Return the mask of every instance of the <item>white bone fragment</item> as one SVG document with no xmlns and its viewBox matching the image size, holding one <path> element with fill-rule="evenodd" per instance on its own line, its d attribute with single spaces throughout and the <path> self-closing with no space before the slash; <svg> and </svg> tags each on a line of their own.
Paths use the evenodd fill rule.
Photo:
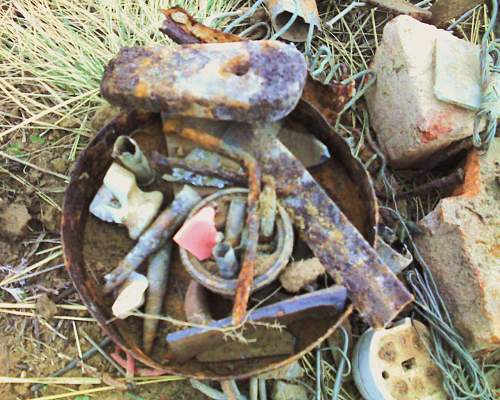
<svg viewBox="0 0 500 400">
<path fill-rule="evenodd" d="M 108 222 L 113 222 L 124 225 L 128 228 L 129 236 L 133 239 L 137 239 L 140 235 L 149 225 L 157 214 L 163 201 L 163 195 L 160 191 L 144 192 L 137 186 L 134 174 L 122 167 L 117 163 L 113 163 L 107 172 L 104 178 L 104 184 L 99 190 L 90 206 L 90 212 L 97 217 Z M 118 202 L 119 206 L 115 203 Z"/>
<path fill-rule="evenodd" d="M 145 300 L 145 293 L 149 283 L 147 278 L 143 275 L 136 272 L 132 272 L 124 283 L 119 289 L 119 293 L 112 307 L 112 311 L 115 316 L 120 319 L 125 319 L 134 311 L 143 305 Z"/>
</svg>

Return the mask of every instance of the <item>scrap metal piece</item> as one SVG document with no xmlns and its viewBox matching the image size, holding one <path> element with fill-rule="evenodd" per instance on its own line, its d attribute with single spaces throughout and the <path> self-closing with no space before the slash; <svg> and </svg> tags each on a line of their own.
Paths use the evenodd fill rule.
<svg viewBox="0 0 500 400">
<path fill-rule="evenodd" d="M 231 200 L 228 211 L 226 220 L 224 240 L 232 246 L 236 246 L 239 242 L 245 223 L 246 208 L 246 204 L 244 200 L 240 197 L 236 197 Z"/>
<path fill-rule="evenodd" d="M 344 309 L 346 304 L 346 288 L 336 285 L 331 287 L 308 294 L 299 296 L 257 309 L 248 313 L 247 322 L 271 322 L 276 321 L 284 325 L 306 318 L 317 317 L 324 317 L 325 313 L 330 317 Z M 166 338 L 168 348 L 166 358 L 184 362 L 194 357 L 201 352 L 224 343 L 225 337 L 223 329 L 228 328 L 233 324 L 231 317 L 215 321 L 204 327 L 197 327 L 185 329 L 168 334 Z"/>
<path fill-rule="evenodd" d="M 103 289 L 103 293 L 109 293 L 126 279 L 131 272 L 138 268 L 147 257 L 159 249 L 173 234 L 183 221 L 191 209 L 201 200 L 201 196 L 193 189 L 186 185 L 178 194 L 168 208 L 161 212 L 148 229 L 142 234 L 137 243 L 133 248 L 114 270 L 105 276 L 106 283 Z"/>
<path fill-rule="evenodd" d="M 160 10 L 165 15 L 165 19 L 160 30 L 162 32 L 171 38 L 175 42 L 179 44 L 209 43 L 224 42 L 237 42 L 243 40 L 239 36 L 217 30 L 206 26 L 198 22 L 186 11 L 180 7 L 172 7 L 172 8 Z"/>
<path fill-rule="evenodd" d="M 277 178 L 277 190 L 280 194 L 280 200 L 298 227 L 302 237 L 336 282 L 342 284 L 347 288 L 351 300 L 365 321 L 372 326 L 381 327 L 393 320 L 397 315 L 413 298 L 406 288 L 382 261 L 376 252 L 344 215 L 335 203 L 317 183 L 309 173 L 278 140 L 272 139 L 255 148 L 255 150 L 265 173 L 273 173 Z"/>
<path fill-rule="evenodd" d="M 334 202 L 306 169 L 275 136 L 275 127 L 264 125 L 256 125 L 203 121 L 192 119 L 183 119 L 186 127 L 179 129 L 201 129 L 201 126 L 214 135 L 222 133 L 224 140 L 251 152 L 259 162 L 263 173 L 275 176 L 280 203 L 284 206 L 297 227 L 301 236 L 332 277 L 339 283 L 345 286 L 354 305 L 368 324 L 375 327 L 381 327 L 392 321 L 403 308 L 412 301 L 413 297 L 406 288 L 382 261 L 374 249 L 345 216 Z"/>
<path fill-rule="evenodd" d="M 278 31 L 288 24 L 291 18 L 296 17 L 289 28 L 280 35 L 284 39 L 296 42 L 306 42 L 311 24 L 315 29 L 320 29 L 320 20 L 317 7 L 315 0 L 267 0 L 266 4 L 271 16 L 271 21 L 275 30 Z"/>
<path fill-rule="evenodd" d="M 243 42 L 198 44 L 186 45 L 174 48 L 168 47 L 145 48 L 141 47 L 123 48 L 108 65 L 101 82 L 101 94 L 111 103 L 122 107 L 146 109 L 171 115 L 242 121 L 275 121 L 283 118 L 293 110 L 300 99 L 305 82 L 307 67 L 303 56 L 294 46 L 276 41 Z"/>
<path fill-rule="evenodd" d="M 264 238 L 269 239 L 272 237 L 274 230 L 277 208 L 276 183 L 274 178 L 270 175 L 264 175 L 262 178 L 264 185 L 263 189 L 259 198 L 259 204 L 261 223 L 261 233 Z"/>
<path fill-rule="evenodd" d="M 118 137 L 113 146 L 112 157 L 119 160 L 124 166 L 136 176 L 138 185 L 149 186 L 155 179 L 155 172 L 152 170 L 148 160 L 135 140 L 127 136 L 123 135 Z"/>
<path fill-rule="evenodd" d="M 377 236 L 376 248 L 379 255 L 383 261 L 384 261 L 394 274 L 398 275 L 405 269 L 413 262 L 413 256 L 406 247 L 404 254 L 402 254 L 395 250 L 387 243 L 381 238 Z"/>
<path fill-rule="evenodd" d="M 416 19 L 421 20 L 429 20 L 432 16 L 432 12 L 428 10 L 423 9 L 405 0 L 366 0 L 371 4 L 381 7 L 397 14 L 403 14 L 411 16 Z M 442 2 L 446 2 L 449 0 L 442 0 Z"/>
<path fill-rule="evenodd" d="M 167 286 L 172 248 L 173 246 L 171 241 L 168 241 L 166 245 L 161 248 L 149 258 L 149 261 L 147 277 L 149 284 L 145 309 L 145 313 L 151 315 L 158 315 L 161 313 Z M 154 318 L 145 318 L 143 324 L 143 348 L 145 353 L 148 354 L 151 352 L 156 333 L 159 320 Z"/>
<path fill-rule="evenodd" d="M 441 0 L 434 3 L 430 10 L 432 14 L 431 23 L 439 27 L 444 27 L 450 20 L 458 17 L 477 6 L 484 3 L 486 0 Z"/>
<path fill-rule="evenodd" d="M 230 279 L 234 278 L 237 274 L 238 270 L 238 263 L 235 252 L 233 248 L 229 243 L 225 242 L 221 242 L 216 245 L 213 249 L 212 254 L 218 266 L 221 277 L 226 279 Z"/>
<path fill-rule="evenodd" d="M 188 12 L 179 7 L 175 7 L 170 9 L 161 11 L 166 15 L 168 21 L 164 23 L 168 25 L 168 29 L 161 29 L 161 31 L 178 44 L 203 43 L 218 43 L 240 41 L 247 40 L 238 36 L 208 27 L 196 21 L 190 16 Z M 340 112 L 355 93 L 355 81 L 353 80 L 346 84 L 335 82 L 328 84 L 324 84 L 314 79 L 308 73 L 301 100 L 316 108 L 326 117 L 330 124 L 334 125 L 337 117 Z M 174 14 L 178 14 L 176 20 L 170 17 Z M 185 21 L 192 21 L 186 24 Z M 180 16 L 184 13 L 184 17 Z"/>
<path fill-rule="evenodd" d="M 167 157 L 154 150 L 151 157 L 151 161 L 155 167 L 162 173 L 166 172 L 166 169 L 170 169 L 179 168 L 197 174 L 208 177 L 211 177 L 226 181 L 243 185 L 247 185 L 247 179 L 244 173 L 240 173 L 239 171 L 232 171 L 225 168 L 221 165 L 216 167 L 208 166 L 196 161 L 189 161 L 184 158 Z"/>
<path fill-rule="evenodd" d="M 296 339 L 291 333 L 284 329 L 277 330 L 256 326 L 246 328 L 245 333 L 245 337 L 250 343 L 242 343 L 231 340 L 226 341 L 197 355 L 196 359 L 201 362 L 223 362 L 266 357 L 289 356 L 295 352 Z"/>
<path fill-rule="evenodd" d="M 163 130 L 166 135 L 178 134 L 186 139 L 190 140 L 203 147 L 220 153 L 235 160 L 242 162 L 247 171 L 248 177 L 247 223 L 248 235 L 248 240 L 239 274 L 235 292 L 233 312 L 233 323 L 238 326 L 243 320 L 246 313 L 249 296 L 253 282 L 255 261 L 257 256 L 257 248 L 259 231 L 258 200 L 260 194 L 261 186 L 260 180 L 261 178 L 260 168 L 254 157 L 248 152 L 244 150 L 240 147 L 231 145 L 216 137 L 199 130 L 183 126 L 181 118 L 169 118 L 162 113 L 163 122 Z"/>
</svg>

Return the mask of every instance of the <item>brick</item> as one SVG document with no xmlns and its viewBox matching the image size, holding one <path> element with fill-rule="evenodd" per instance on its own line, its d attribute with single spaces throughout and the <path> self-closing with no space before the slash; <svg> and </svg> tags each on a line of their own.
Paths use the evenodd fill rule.
<svg viewBox="0 0 500 400">
<path fill-rule="evenodd" d="M 407 16 L 402 15 L 395 18 L 385 26 L 382 41 L 377 50 L 371 67 L 377 72 L 377 83 L 366 95 L 371 123 L 376 132 L 381 147 L 390 163 L 397 167 L 410 167 L 424 162 L 435 152 L 462 138 L 472 135 L 473 129 L 474 111 L 440 101 L 434 96 L 435 52 L 435 45 L 437 37 L 443 37 L 456 45 L 471 46 L 469 43 L 455 37 L 450 33 Z"/>
<path fill-rule="evenodd" d="M 417 244 L 425 260 L 429 265 L 456 327 L 464 337 L 469 348 L 473 351 L 500 347 L 500 186 L 498 182 L 498 173 L 500 169 L 500 138 L 496 138 L 492 144 L 488 153 L 482 156 L 476 150 L 472 150 L 469 154 L 465 169 L 465 180 L 463 185 L 455 191 L 455 195 L 441 200 L 434 211 L 427 215 L 420 223 L 425 232 L 416 237 Z"/>
</svg>

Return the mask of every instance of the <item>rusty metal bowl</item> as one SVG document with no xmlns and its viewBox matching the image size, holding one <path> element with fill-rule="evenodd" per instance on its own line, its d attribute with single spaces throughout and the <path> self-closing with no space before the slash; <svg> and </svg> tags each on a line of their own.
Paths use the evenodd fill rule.
<svg viewBox="0 0 500 400">
<path fill-rule="evenodd" d="M 350 305 L 340 317 L 324 318 L 310 318 L 291 324 L 287 328 L 296 338 L 295 354 L 289 357 L 285 356 L 219 363 L 203 363 L 193 359 L 185 363 L 164 362 L 165 335 L 178 329 L 170 324 L 162 323 L 158 333 L 152 355 L 145 354 L 141 349 L 142 320 L 132 316 L 125 320 L 113 319 L 111 312 L 112 298 L 103 296 L 101 289 L 102 277 L 117 265 L 133 245 L 124 228 L 103 222 L 89 215 L 88 209 L 91 201 L 102 183 L 103 176 L 112 162 L 111 153 L 114 142 L 119 135 L 132 135 L 148 155 L 154 150 L 166 151 L 165 139 L 161 130 L 161 120 L 158 114 L 140 111 L 123 112 L 102 129 L 77 159 L 65 196 L 61 230 L 66 268 L 83 302 L 108 336 L 137 360 L 149 367 L 162 370 L 166 373 L 205 379 L 214 379 L 218 380 L 234 378 L 242 379 L 262 373 L 284 365 L 301 357 L 327 338 L 353 312 Z M 333 131 L 321 114 L 307 104 L 301 102 L 297 108 L 288 118 L 302 123 L 328 146 L 333 157 L 319 169 L 311 171 L 315 177 L 369 242 L 373 244 L 376 236 L 377 211 L 374 193 L 370 178 L 358 160 L 352 156 L 347 143 Z M 178 252 L 174 252 L 165 302 L 164 310 L 170 317 L 185 321 L 184 306 L 184 297 L 191 278 L 182 265 Z M 152 189 L 168 190 L 168 183 L 164 182 Z"/>
<path fill-rule="evenodd" d="M 274 281 L 287 264 L 292 253 L 293 247 L 293 227 L 289 217 L 285 210 L 278 204 L 277 225 L 276 233 L 277 233 L 276 255 L 268 268 L 259 275 L 254 276 L 253 284 L 250 292 L 254 292 L 264 287 Z M 213 292 L 227 295 L 234 296 L 238 279 L 225 279 L 209 272 L 197 258 L 184 249 L 180 247 L 180 254 L 182 262 L 187 271 L 193 279 Z M 243 194 L 245 198 L 248 194 L 248 189 L 238 188 L 232 188 L 219 191 L 205 198 L 193 208 L 187 218 L 188 219 L 194 215 L 201 209 L 212 202 L 225 198 Z"/>
</svg>

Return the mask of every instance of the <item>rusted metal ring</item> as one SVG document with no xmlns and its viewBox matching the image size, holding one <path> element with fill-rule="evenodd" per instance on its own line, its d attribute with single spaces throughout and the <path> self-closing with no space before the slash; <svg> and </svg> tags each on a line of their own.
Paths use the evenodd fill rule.
<svg viewBox="0 0 500 400">
<path fill-rule="evenodd" d="M 293 249 L 294 236 L 292 223 L 285 209 L 278 204 L 278 217 L 276 223 L 277 229 L 276 229 L 278 241 L 277 245 L 277 249 L 274 254 L 278 253 L 278 257 L 265 272 L 255 277 L 252 286 L 251 293 L 267 285 L 276 279 L 288 262 Z M 234 296 L 237 284 L 237 279 L 225 279 L 208 272 L 198 260 L 185 249 L 180 248 L 180 254 L 182 263 L 189 274 L 199 283 L 208 289 L 216 293 L 229 296 Z M 201 209 L 211 203 L 224 197 L 237 194 L 248 195 L 248 189 L 240 188 L 231 188 L 215 192 L 206 198 L 193 208 L 187 218 L 188 220 Z"/>
</svg>

